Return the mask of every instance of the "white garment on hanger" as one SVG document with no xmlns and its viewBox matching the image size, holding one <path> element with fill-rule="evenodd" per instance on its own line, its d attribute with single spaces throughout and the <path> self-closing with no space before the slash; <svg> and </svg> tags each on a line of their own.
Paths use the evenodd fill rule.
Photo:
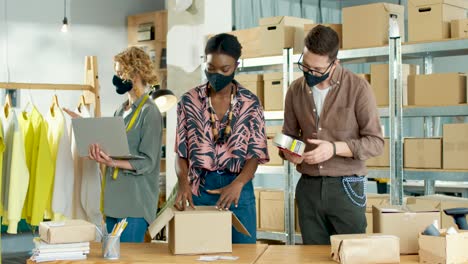
<svg viewBox="0 0 468 264">
<path fill-rule="evenodd" d="M 69 219 L 73 217 L 72 212 L 74 183 L 73 160 L 72 154 L 70 148 L 71 142 L 68 134 L 67 125 L 63 111 L 57 107 L 54 110 L 54 115 L 49 111 L 47 118 L 49 142 L 53 141 L 58 143 L 51 144 L 51 148 L 58 148 L 53 150 L 53 154 L 55 154 L 55 167 L 54 186 L 52 198 L 52 210 L 54 214 L 53 220 L 57 221 L 62 220 L 62 216 Z"/>
<path fill-rule="evenodd" d="M 71 150 L 72 150 L 75 168 L 74 208 L 73 218 L 82 219 L 93 223 L 100 228 L 102 221 L 102 215 L 100 210 L 101 192 L 101 180 L 99 174 L 99 165 L 94 161 L 84 158 L 80 158 L 77 152 L 75 139 L 71 125 L 69 127 L 71 138 Z M 83 105 L 80 112 L 76 110 L 83 118 L 92 117 L 92 116 L 88 109 Z"/>
</svg>

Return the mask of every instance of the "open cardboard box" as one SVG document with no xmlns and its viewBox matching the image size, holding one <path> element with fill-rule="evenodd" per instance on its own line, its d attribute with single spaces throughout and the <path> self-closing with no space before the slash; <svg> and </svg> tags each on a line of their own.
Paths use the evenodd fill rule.
<svg viewBox="0 0 468 264">
<path fill-rule="evenodd" d="M 419 236 L 419 253 L 420 263 L 432 263 L 436 264 L 441 263 L 468 263 L 468 252 L 467 248 L 468 242 L 468 231 L 460 231 L 459 233 L 450 235 L 446 235 L 445 230 L 441 230 L 441 236 L 429 236 L 421 234 Z"/>
<path fill-rule="evenodd" d="M 351 235 L 335 235 L 331 236 L 331 257 L 337 262 L 344 264 L 378 263 L 400 263 L 400 253 L 399 238 L 395 236 L 378 234 L 353 234 Z"/>
<path fill-rule="evenodd" d="M 373 229 L 374 233 L 381 233 L 387 235 L 394 235 L 400 238 L 400 254 L 418 254 L 418 234 L 424 231 L 424 229 L 436 220 L 440 223 L 440 213 L 438 209 L 431 206 L 412 204 L 404 206 L 382 205 L 373 207 Z"/>
<path fill-rule="evenodd" d="M 189 208 L 184 211 L 179 211 L 174 208 L 167 208 L 148 228 L 151 236 L 153 237 L 165 226 L 169 223 L 168 238 L 169 250 L 174 254 L 196 254 L 219 253 L 228 253 L 232 252 L 232 226 L 241 233 L 250 236 L 250 234 L 237 217 L 230 211 L 219 210 L 212 206 L 197 206 L 196 209 Z"/>
</svg>

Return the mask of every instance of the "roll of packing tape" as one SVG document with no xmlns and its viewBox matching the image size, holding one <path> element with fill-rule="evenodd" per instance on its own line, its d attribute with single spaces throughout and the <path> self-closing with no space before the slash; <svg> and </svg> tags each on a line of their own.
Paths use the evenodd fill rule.
<svg viewBox="0 0 468 264">
<path fill-rule="evenodd" d="M 305 148 L 305 143 L 299 140 L 297 140 L 289 136 L 285 135 L 281 133 L 277 133 L 274 138 L 273 140 L 273 144 L 281 149 L 285 150 L 293 154 L 298 156 L 302 156 L 304 152 Z"/>
</svg>

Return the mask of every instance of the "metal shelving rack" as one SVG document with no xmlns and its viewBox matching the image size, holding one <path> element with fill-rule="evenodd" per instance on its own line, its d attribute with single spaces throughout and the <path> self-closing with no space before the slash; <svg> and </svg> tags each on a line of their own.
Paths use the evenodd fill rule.
<svg viewBox="0 0 468 264">
<path fill-rule="evenodd" d="M 433 61 L 434 57 L 442 57 L 468 55 L 468 39 L 457 39 L 453 40 L 439 41 L 425 43 L 406 43 L 402 45 L 396 42 L 393 47 L 387 46 L 348 50 L 339 50 L 338 57 L 342 63 L 390 62 L 390 69 L 394 69 L 395 63 L 400 69 L 403 59 L 412 59 L 419 58 L 424 60 L 424 74 L 432 74 Z M 393 150 L 392 156 L 398 156 L 400 165 L 391 172 L 390 169 L 369 169 L 368 178 L 388 178 L 393 174 L 393 182 L 399 183 L 392 192 L 392 202 L 398 204 L 402 202 L 403 192 L 402 185 L 403 179 L 425 181 L 425 194 L 434 194 L 435 180 L 454 181 L 468 181 L 468 171 L 458 170 L 452 170 L 402 169 L 402 136 L 400 131 L 392 144 L 401 146 Z M 400 118 L 415 117 L 424 117 L 424 122 L 425 137 L 442 136 L 433 132 L 440 129 L 440 117 L 468 116 L 468 105 L 421 107 L 404 107 L 400 105 L 399 109 L 379 108 L 380 116 L 386 118 L 396 118 L 389 113 L 399 111 Z M 293 166 L 286 164 L 284 168 L 278 167 L 260 166 L 257 174 L 276 174 L 287 173 L 286 184 L 292 184 L 285 187 L 285 232 L 273 232 L 257 231 L 257 237 L 265 239 L 270 239 L 282 241 L 288 244 L 293 244 L 302 240 L 300 234 L 295 234 L 294 227 L 294 186 L 292 186 Z M 283 63 L 283 70 L 290 74 L 284 76 L 284 84 L 289 84 L 292 77 L 294 63 L 298 61 L 300 55 L 292 55 L 292 50 L 286 48 L 281 56 L 247 59 L 241 60 L 240 67 L 244 68 L 277 65 Z M 265 120 L 283 120 L 283 111 L 265 112 Z M 401 91 L 401 70 L 391 85 L 397 85 L 393 89 Z M 395 46 L 400 46 L 392 56 L 390 55 Z M 397 122 L 401 129 L 401 118 Z M 390 71 L 390 75 L 395 74 Z"/>
</svg>

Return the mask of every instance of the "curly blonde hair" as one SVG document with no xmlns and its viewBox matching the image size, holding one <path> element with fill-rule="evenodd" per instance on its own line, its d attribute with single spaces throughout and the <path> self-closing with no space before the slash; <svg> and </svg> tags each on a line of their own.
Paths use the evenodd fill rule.
<svg viewBox="0 0 468 264">
<path fill-rule="evenodd" d="M 131 80 L 137 75 L 139 75 L 142 81 L 143 85 L 149 84 L 150 86 L 158 84 L 158 79 L 154 68 L 153 63 L 148 55 L 140 48 L 132 46 L 114 56 L 114 62 L 119 63 L 122 74 L 122 78 L 126 80 Z"/>
</svg>

